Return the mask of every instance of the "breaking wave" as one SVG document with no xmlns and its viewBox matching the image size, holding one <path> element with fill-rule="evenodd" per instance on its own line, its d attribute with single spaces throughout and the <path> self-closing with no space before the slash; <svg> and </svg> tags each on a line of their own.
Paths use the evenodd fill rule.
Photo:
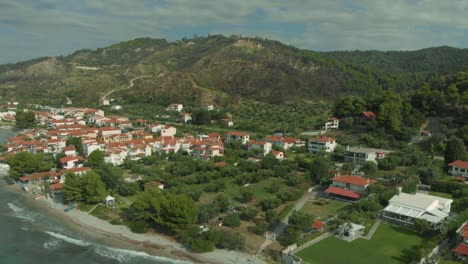
<svg viewBox="0 0 468 264">
<path fill-rule="evenodd" d="M 38 215 L 38 214 L 24 209 L 17 206 L 12 203 L 7 203 L 8 207 L 14 212 L 15 217 L 25 220 L 33 222 L 35 222 L 36 218 Z"/>
<path fill-rule="evenodd" d="M 145 252 L 121 249 L 117 248 L 113 248 L 84 241 L 77 239 L 71 238 L 67 236 L 57 233 L 46 231 L 46 233 L 53 237 L 67 242 L 76 245 L 83 247 L 92 247 L 95 253 L 107 258 L 113 259 L 121 263 L 125 263 L 138 258 L 142 258 L 150 260 L 161 261 L 165 263 L 183 264 L 190 263 L 190 262 L 172 259 L 164 257 L 150 255 Z M 47 246 L 56 246 L 50 240 L 50 245 L 48 242 L 44 243 L 44 247 L 46 247 L 46 243 L 48 243 Z M 60 246 L 60 244 L 57 245 Z"/>
</svg>

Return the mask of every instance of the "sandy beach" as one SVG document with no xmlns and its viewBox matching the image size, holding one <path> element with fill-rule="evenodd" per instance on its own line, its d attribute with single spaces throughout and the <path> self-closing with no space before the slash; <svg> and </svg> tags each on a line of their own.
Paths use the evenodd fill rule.
<svg viewBox="0 0 468 264">
<path fill-rule="evenodd" d="M 254 258 L 254 262 L 252 262 L 252 255 L 245 253 L 218 249 L 212 252 L 200 254 L 189 252 L 179 243 L 166 236 L 153 233 L 139 234 L 131 232 L 128 227 L 121 225 L 113 225 L 108 222 L 95 217 L 77 209 L 74 209 L 67 213 L 63 212 L 67 206 L 61 204 L 55 203 L 50 199 L 43 198 L 38 200 L 34 200 L 31 194 L 31 203 L 37 206 L 42 210 L 58 219 L 65 221 L 70 228 L 76 228 L 101 238 L 117 247 L 124 249 L 129 246 L 136 247 L 140 250 L 152 255 L 165 257 L 185 261 L 189 263 L 203 263 L 216 264 L 221 263 L 225 264 L 230 263 L 267 263 L 257 257 Z M 18 185 L 10 185 L 11 188 L 21 191 Z"/>
</svg>

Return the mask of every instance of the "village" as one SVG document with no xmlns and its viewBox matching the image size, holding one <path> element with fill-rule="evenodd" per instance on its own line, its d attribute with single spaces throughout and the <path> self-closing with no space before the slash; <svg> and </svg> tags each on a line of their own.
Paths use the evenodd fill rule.
<svg viewBox="0 0 468 264">
<path fill-rule="evenodd" d="M 278 259 L 287 264 L 314 263 L 317 256 L 325 261 L 338 261 L 329 248 L 340 248 L 339 252 L 348 252 L 347 243 L 376 241 L 374 245 L 368 243 L 361 247 L 370 249 L 382 242 L 395 251 L 415 246 L 428 234 L 435 236 L 455 218 L 452 210 L 453 196 L 431 191 L 429 186 L 418 182 L 413 192 L 403 192 L 404 180 L 394 178 L 390 172 L 384 177 L 375 173 L 379 161 L 387 159 L 399 150 L 343 145 L 334 137 L 340 129 L 340 118 L 331 117 L 323 121 L 319 130 L 311 137 L 288 135 L 279 133 L 259 137 L 253 133 L 228 129 L 234 126 L 235 120 L 230 116 L 218 120 L 225 132 L 212 131 L 207 133 L 192 134 L 178 131 L 191 124 L 192 118 L 191 113 L 185 113 L 183 104 L 171 104 L 165 108 L 167 113 L 177 117 L 177 123 L 157 123 L 140 118 L 130 119 L 126 116 L 106 115 L 103 109 L 96 108 L 68 107 L 56 108 L 28 105 L 20 111 L 33 112 L 37 128 L 27 130 L 16 136 L 8 139 L 4 146 L 4 155 L 0 158 L 1 168 L 5 173 L 9 170 L 8 157 L 24 152 L 57 156 L 58 165 L 48 171 L 37 172 L 19 177 L 18 182 L 24 189 L 35 193 L 38 200 L 45 195 L 60 196 L 69 173 L 79 176 L 94 170 L 85 164 L 89 156 L 96 151 L 102 152 L 104 162 L 119 167 L 131 161 L 138 164 L 155 155 L 169 159 L 173 156 L 182 154 L 198 161 L 213 165 L 213 170 L 222 173 L 229 167 L 243 173 L 257 174 L 268 171 L 272 176 L 266 176 L 260 180 L 248 180 L 235 178 L 236 186 L 232 191 L 232 201 L 245 189 L 251 188 L 253 193 L 241 202 L 232 202 L 224 215 L 224 225 L 236 228 L 242 224 L 227 224 L 228 215 L 238 214 L 244 223 L 241 227 L 248 241 L 246 247 L 254 255 L 275 255 L 267 252 L 269 245 L 281 255 Z M 443 251 L 457 260 L 468 260 L 468 224 L 464 220 L 461 226 L 457 226 L 455 238 L 442 235 L 429 251 L 417 254 L 416 258 L 425 261 Z M 340 147 L 340 162 L 334 162 L 326 171 L 327 179 L 318 179 L 313 183 L 304 177 L 303 159 L 312 155 L 331 155 Z M 468 176 L 468 161 L 457 160 L 448 164 L 447 179 L 463 187 Z M 4 123 L 14 123 L 20 102 L 13 100 L 6 104 L 0 116 Z M 274 182 L 286 186 L 286 193 L 294 193 L 293 197 L 286 198 L 271 207 L 265 201 L 273 202 L 277 191 Z M 164 191 L 180 186 L 171 182 L 166 183 L 163 177 L 146 181 L 145 186 L 152 185 Z M 365 111 L 354 119 L 355 124 L 362 127 L 376 118 L 376 113 Z M 270 228 L 265 227 L 256 218 L 259 208 L 266 214 L 262 218 L 269 223 L 268 212 L 272 210 L 276 212 L 275 220 L 271 220 Z M 268 180 L 285 164 L 289 164 L 289 168 L 284 171 L 290 178 Z M 231 164 L 226 160 L 234 150 L 249 154 L 239 154 L 237 159 L 259 165 L 249 165 L 242 161 Z M 204 220 L 199 220 L 202 232 L 209 230 L 208 226 L 213 224 L 211 218 L 218 217 L 219 211 Z M 125 176 L 124 182 L 135 182 L 144 179 L 137 173 L 130 173 Z M 432 131 L 422 130 L 415 136 L 421 141 L 432 137 Z M 373 256 L 382 253 L 377 251 L 369 254 L 369 260 L 360 263 L 374 263 L 382 256 Z M 420 231 L 419 235 L 405 233 L 399 226 Z M 254 217 L 244 217 L 247 208 L 256 208 Z M 208 112 L 216 108 L 212 103 L 199 106 Z M 100 100 L 99 107 L 110 107 L 110 100 Z M 114 197 L 107 195 L 104 204 L 116 202 Z M 379 198 L 385 206 L 374 208 L 367 202 L 379 204 Z M 44 193 L 45 180 L 50 184 L 49 194 Z M 297 184 L 289 185 L 285 182 L 301 178 Z M 69 143 L 71 139 L 78 139 L 79 145 Z M 352 216 L 354 210 L 362 212 L 358 217 Z M 215 203 L 217 198 L 210 196 L 209 202 Z M 319 166 L 312 165 L 311 170 L 320 170 Z M 113 105 L 113 110 L 121 109 L 120 105 Z M 318 174 L 311 171 L 312 178 Z M 226 186 L 219 190 L 222 194 Z M 358 259 L 364 255 L 354 255 Z M 204 201 L 201 206 L 210 204 Z M 349 211 L 341 215 L 342 210 Z"/>
</svg>

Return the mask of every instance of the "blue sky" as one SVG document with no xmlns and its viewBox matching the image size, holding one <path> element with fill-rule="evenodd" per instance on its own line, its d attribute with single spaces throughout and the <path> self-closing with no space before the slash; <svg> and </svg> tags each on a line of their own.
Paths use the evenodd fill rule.
<svg viewBox="0 0 468 264">
<path fill-rule="evenodd" d="M 202 36 L 221 33 L 227 35 L 259 36 L 277 40 L 302 48 L 322 51 L 333 50 L 366 50 L 370 49 L 387 50 L 413 50 L 427 47 L 446 45 L 463 48 L 468 48 L 468 0 L 281 0 L 109 0 L 75 0 L 71 1 L 57 0 L 0 0 L 0 63 L 9 63 L 42 56 L 66 55 L 80 49 L 101 47 L 138 37 L 166 38 L 170 40 L 174 40 L 195 35 Z"/>
</svg>

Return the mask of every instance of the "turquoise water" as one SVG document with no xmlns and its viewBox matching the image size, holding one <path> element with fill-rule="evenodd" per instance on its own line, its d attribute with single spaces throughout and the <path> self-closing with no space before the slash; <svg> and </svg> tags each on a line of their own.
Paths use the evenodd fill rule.
<svg viewBox="0 0 468 264">
<path fill-rule="evenodd" d="M 160 264 L 183 263 L 179 261 L 156 256 L 151 256 L 134 248 L 120 248 L 110 244 L 109 239 L 91 235 L 77 228 L 71 228 L 68 222 L 57 218 L 38 207 L 34 200 L 29 196 L 8 188 L 4 180 L 0 178 L 0 264 L 40 264 L 44 263 L 53 264 L 111 264 L 115 263 L 142 264 Z M 13 136 L 13 132 L 0 128 L 0 144 L 7 138 Z"/>
</svg>

